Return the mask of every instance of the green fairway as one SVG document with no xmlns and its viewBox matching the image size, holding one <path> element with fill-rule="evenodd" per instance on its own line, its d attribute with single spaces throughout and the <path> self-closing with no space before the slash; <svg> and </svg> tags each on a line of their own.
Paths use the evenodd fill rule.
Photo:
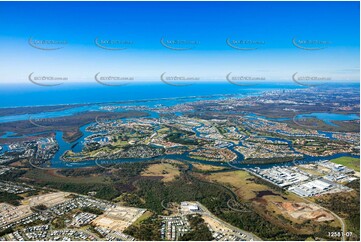
<svg viewBox="0 0 361 242">
<path fill-rule="evenodd" d="M 352 169 L 359 172 L 360 170 L 360 160 L 358 158 L 346 157 L 342 157 L 335 159 L 331 160 L 331 162 L 332 162 L 343 165 Z"/>
</svg>

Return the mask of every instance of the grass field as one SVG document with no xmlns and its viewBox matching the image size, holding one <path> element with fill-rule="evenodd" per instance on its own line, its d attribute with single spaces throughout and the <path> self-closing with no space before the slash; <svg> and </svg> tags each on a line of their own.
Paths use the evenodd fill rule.
<svg viewBox="0 0 361 242">
<path fill-rule="evenodd" d="M 239 170 L 239 171 L 213 173 L 207 177 L 210 180 L 214 182 L 221 183 L 230 187 L 232 187 L 236 194 L 242 198 L 242 199 L 249 200 L 255 198 L 257 192 L 269 189 L 266 185 L 258 184 L 250 180 L 253 176 L 248 173 L 249 172 Z"/>
<path fill-rule="evenodd" d="M 141 222 L 149 218 L 153 215 L 153 213 L 147 210 L 147 211 L 142 214 L 133 224 L 135 226 L 139 225 Z"/>
<path fill-rule="evenodd" d="M 180 171 L 179 171 L 178 167 L 172 164 L 166 163 L 162 163 L 158 164 L 153 164 L 148 167 L 145 171 L 141 173 L 141 176 L 159 176 L 163 177 L 161 181 L 168 182 L 172 181 L 176 178 L 175 177 L 180 175 Z"/>
<path fill-rule="evenodd" d="M 358 158 L 346 157 L 341 157 L 331 160 L 331 162 L 332 162 L 343 165 L 350 168 L 356 170 L 354 171 L 360 172 L 360 160 Z"/>
<path fill-rule="evenodd" d="M 214 166 L 205 164 L 197 163 L 193 162 L 192 164 L 194 169 L 195 167 L 197 170 L 204 171 L 216 171 L 224 169 L 224 167 L 218 166 Z"/>
</svg>

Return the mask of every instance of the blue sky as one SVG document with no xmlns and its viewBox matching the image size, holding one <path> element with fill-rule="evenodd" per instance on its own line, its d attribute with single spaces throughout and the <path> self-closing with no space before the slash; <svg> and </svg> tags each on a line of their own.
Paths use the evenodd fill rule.
<svg viewBox="0 0 361 242">
<path fill-rule="evenodd" d="M 66 77 L 72 82 L 94 81 L 94 74 L 130 77 L 140 81 L 156 81 L 163 72 L 173 75 L 199 77 L 203 81 L 223 80 L 230 71 L 235 75 L 264 77 L 270 81 L 288 81 L 295 72 L 330 77 L 334 80 L 347 81 L 359 81 L 359 47 L 360 43 L 359 2 L 0 2 L 0 62 L 1 68 L 0 83 L 28 82 L 28 75 L 33 72 L 37 75 L 49 75 Z M 112 51 L 101 49 L 94 44 L 95 37 L 101 40 L 129 41 L 133 43 L 125 50 Z M 62 49 L 47 51 L 31 47 L 28 42 L 31 37 L 36 40 L 47 40 L 66 41 Z M 178 51 L 166 48 L 160 43 L 161 37 L 166 41 L 180 40 L 197 42 L 188 50 Z M 258 48 L 254 50 L 238 50 L 226 44 L 227 38 L 236 41 L 253 41 L 259 44 L 236 45 L 240 47 Z M 319 50 L 308 50 L 295 47 L 291 40 L 301 41 L 301 47 L 324 48 Z M 320 41 L 311 46 L 303 41 Z"/>
</svg>

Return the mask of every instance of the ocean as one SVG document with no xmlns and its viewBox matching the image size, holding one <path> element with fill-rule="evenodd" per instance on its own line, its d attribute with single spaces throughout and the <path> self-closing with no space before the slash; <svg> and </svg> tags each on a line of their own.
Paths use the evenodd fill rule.
<svg viewBox="0 0 361 242">
<path fill-rule="evenodd" d="M 51 87 L 37 86 L 33 84 L 18 84 L 0 85 L 0 108 L 9 107 L 40 106 L 67 104 L 76 104 L 99 103 L 115 102 L 137 100 L 160 99 L 167 98 L 187 97 L 217 95 L 256 95 L 264 91 L 268 91 L 282 89 L 286 90 L 290 89 L 305 88 L 293 83 L 266 83 L 250 86 L 239 86 L 228 83 L 198 83 L 188 86 L 174 86 L 156 83 L 147 83 L 131 84 L 124 86 L 103 86 L 99 84 L 66 84 Z"/>
</svg>

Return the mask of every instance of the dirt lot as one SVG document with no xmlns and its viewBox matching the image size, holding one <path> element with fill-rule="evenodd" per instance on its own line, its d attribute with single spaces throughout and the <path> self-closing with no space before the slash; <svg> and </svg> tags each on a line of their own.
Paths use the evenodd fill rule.
<svg viewBox="0 0 361 242">
<path fill-rule="evenodd" d="M 146 210 L 144 209 L 133 208 L 131 207 L 116 206 L 115 208 L 111 208 L 107 210 L 104 214 L 96 218 L 92 223 L 93 225 L 101 227 L 110 229 L 116 231 L 122 232 L 123 231 L 129 226 L 137 220 Z"/>
<path fill-rule="evenodd" d="M 312 205 L 313 204 L 299 203 L 286 202 L 283 202 L 279 203 L 275 203 L 277 207 L 281 210 L 284 215 L 293 217 L 294 218 L 301 222 L 307 220 L 311 220 L 319 222 L 330 221 L 334 220 L 334 217 L 323 209 L 318 206 Z"/>
<path fill-rule="evenodd" d="M 223 224 L 222 224 L 216 220 L 207 215 L 203 215 L 202 218 L 204 219 L 205 223 L 209 225 L 212 229 L 214 231 L 224 231 L 222 232 L 228 231 L 226 232 L 231 232 L 232 230 Z"/>
<path fill-rule="evenodd" d="M 56 205 L 64 202 L 71 199 L 66 197 L 71 193 L 61 192 L 56 192 L 54 193 L 50 193 L 37 196 L 31 197 L 27 200 L 24 201 L 24 204 L 27 204 L 32 207 L 42 204 L 48 207 L 52 207 Z"/>
</svg>

